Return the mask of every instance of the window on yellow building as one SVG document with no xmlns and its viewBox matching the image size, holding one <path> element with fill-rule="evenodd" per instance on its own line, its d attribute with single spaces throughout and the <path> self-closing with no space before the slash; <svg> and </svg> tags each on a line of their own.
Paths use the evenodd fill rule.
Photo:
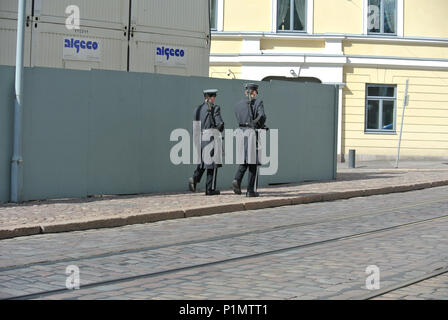
<svg viewBox="0 0 448 320">
<path fill-rule="evenodd" d="M 218 19 L 217 10 L 217 0 L 209 0 L 210 2 L 210 29 L 216 31 L 217 29 L 217 17 Z"/>
<path fill-rule="evenodd" d="M 287 31 L 291 32 L 296 31 L 306 31 L 306 24 L 307 0 L 277 0 L 277 31 Z"/>
<path fill-rule="evenodd" d="M 391 34 L 393 35 L 397 33 L 397 0 L 369 0 L 368 19 L 368 34 Z"/>
<path fill-rule="evenodd" d="M 365 122 L 365 132 L 395 132 L 396 98 L 396 87 L 389 85 L 372 85 L 368 84 L 366 90 L 366 109 L 365 113 L 366 117 Z"/>
</svg>

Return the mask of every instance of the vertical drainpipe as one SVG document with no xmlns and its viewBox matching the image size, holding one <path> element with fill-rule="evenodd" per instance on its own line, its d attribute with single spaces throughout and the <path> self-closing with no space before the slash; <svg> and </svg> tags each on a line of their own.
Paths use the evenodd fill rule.
<svg viewBox="0 0 448 320">
<path fill-rule="evenodd" d="M 17 27 L 17 37 L 16 60 L 15 87 L 15 91 L 16 97 L 14 105 L 14 129 L 13 152 L 13 156 L 11 166 L 11 182 L 10 201 L 14 203 L 20 202 L 22 197 L 22 185 L 21 181 L 22 175 L 22 118 L 23 96 L 23 78 L 24 64 L 23 60 L 24 52 L 25 13 L 26 5 L 26 0 L 19 0 L 18 20 Z"/>
</svg>

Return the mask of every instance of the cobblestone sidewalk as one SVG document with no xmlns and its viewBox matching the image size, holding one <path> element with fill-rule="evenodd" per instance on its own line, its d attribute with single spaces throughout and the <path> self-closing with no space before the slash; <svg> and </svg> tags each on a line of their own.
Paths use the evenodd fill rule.
<svg viewBox="0 0 448 320">
<path fill-rule="evenodd" d="M 260 189 L 261 197 L 253 198 L 233 194 L 232 190 L 226 190 L 219 196 L 207 197 L 202 193 L 183 193 L 155 194 L 132 196 L 106 196 L 84 199 L 65 199 L 30 202 L 18 205 L 12 204 L 0 204 L 0 239 L 44 233 L 48 233 L 83 230 L 153 222 L 164 220 L 231 212 L 333 200 L 397 192 L 402 192 L 439 186 L 448 185 L 448 169 L 341 169 L 336 181 L 313 182 L 290 185 L 274 186 Z"/>
</svg>

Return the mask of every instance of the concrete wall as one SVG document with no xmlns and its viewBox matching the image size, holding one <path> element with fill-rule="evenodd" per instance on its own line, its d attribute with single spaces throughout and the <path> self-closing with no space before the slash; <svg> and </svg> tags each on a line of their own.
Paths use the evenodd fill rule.
<svg viewBox="0 0 448 320">
<path fill-rule="evenodd" d="M 434 0 L 422 2 L 418 0 L 406 0 L 404 3 L 404 36 L 431 37 L 435 37 L 448 38 L 448 25 L 446 21 L 446 14 L 448 11 L 448 1 L 444 0 Z"/>
<path fill-rule="evenodd" d="M 364 6 L 367 6 L 367 0 L 313 0 L 314 32 L 315 34 L 330 33 L 353 34 L 363 34 Z M 409 37 L 433 37 L 448 38 L 448 28 L 446 22 L 446 12 L 448 12 L 448 2 L 445 0 L 433 0 L 423 2 L 419 0 L 405 0 L 403 7 L 403 17 L 398 20 L 404 22 L 404 36 Z M 224 0 L 224 31 L 262 31 L 267 32 L 272 30 L 273 13 L 276 14 L 276 0 Z M 251 19 L 247 17 L 251 15 Z"/>
<path fill-rule="evenodd" d="M 357 34 L 363 34 L 363 0 L 353 0 L 349 1 L 345 0 L 314 0 L 314 32 L 318 34 L 325 33 Z"/>
<path fill-rule="evenodd" d="M 346 156 L 350 149 L 355 149 L 358 157 L 365 160 L 378 159 L 395 159 L 397 152 L 398 142 L 403 110 L 403 99 L 405 91 L 405 82 L 409 78 L 409 104 L 406 108 L 403 129 L 400 157 L 404 159 L 418 159 L 427 158 L 448 159 L 448 134 L 447 130 L 448 120 L 448 72 L 435 70 L 418 70 L 391 68 L 360 68 L 344 67 L 344 81 L 347 85 L 343 90 L 344 111 L 343 116 L 343 148 Z M 373 84 L 388 84 L 397 86 L 396 113 L 395 119 L 396 125 L 396 133 L 374 134 L 365 132 L 366 96 L 366 83 Z"/>
<path fill-rule="evenodd" d="M 81 71 L 39 68 L 25 69 L 24 120 L 24 175 L 23 200 L 69 197 L 82 197 L 95 194 L 127 194 L 180 191 L 187 190 L 187 180 L 193 173 L 194 165 L 173 165 L 170 161 L 170 150 L 177 142 L 170 142 L 170 134 L 174 129 L 184 128 L 192 132 L 193 109 L 203 101 L 202 89 L 207 88 L 216 88 L 220 90 L 216 103 L 221 106 L 226 128 L 236 128 L 237 124 L 234 115 L 234 104 L 243 97 L 243 81 L 107 71 Z M 260 185 L 336 178 L 336 158 L 335 145 L 337 93 L 335 87 L 317 84 L 300 84 L 284 82 L 260 83 L 260 92 L 265 104 L 269 128 L 279 128 L 279 169 L 277 175 L 260 177 Z M 0 144 L 0 173 L 2 177 L 0 187 L 0 198 L 3 202 L 9 198 L 9 171 L 12 128 L 13 68 L 0 67 Z M 218 172 L 218 188 L 229 188 L 237 165 L 227 165 Z"/>
<path fill-rule="evenodd" d="M 224 0 L 224 31 L 239 31 L 243 30 L 248 31 L 263 31 L 267 32 L 271 30 L 272 12 L 272 0 L 247 0 L 243 1 L 239 0 Z"/>
</svg>

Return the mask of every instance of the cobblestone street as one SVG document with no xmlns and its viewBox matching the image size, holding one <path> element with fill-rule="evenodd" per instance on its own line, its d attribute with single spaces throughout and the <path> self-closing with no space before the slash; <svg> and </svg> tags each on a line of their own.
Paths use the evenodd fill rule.
<svg viewBox="0 0 448 320">
<path fill-rule="evenodd" d="M 448 171 L 446 164 L 431 164 L 433 168 L 429 169 L 419 163 L 424 168 L 412 169 L 382 169 L 370 168 L 362 165 L 356 169 L 340 168 L 336 181 L 319 181 L 268 187 L 260 190 L 261 198 L 248 198 L 236 195 L 231 190 L 223 190 L 220 197 L 206 197 L 201 193 L 188 193 L 154 194 L 131 196 L 104 196 L 85 199 L 59 199 L 43 201 L 33 201 L 18 205 L 12 204 L 0 204 L 0 239 L 20 236 L 67 231 L 73 231 L 114 227 L 173 219 L 188 218 L 197 216 L 298 204 L 350 198 L 365 195 L 385 194 L 395 192 L 415 190 L 437 186 L 448 185 Z"/>
<path fill-rule="evenodd" d="M 33 236 L 1 240 L 0 263 L 0 298 L 38 294 L 27 298 L 58 299 L 357 299 L 375 292 L 366 289 L 367 267 L 373 265 L 379 267 L 381 289 L 397 285 L 448 266 L 448 201 L 446 197 L 448 186 L 423 190 L 275 208 L 228 213 L 115 228 Z M 382 295 L 375 299 L 448 299 L 446 274 Z M 70 291 L 65 288 L 67 277 L 66 268 L 72 264 L 80 268 L 81 290 Z"/>
</svg>

